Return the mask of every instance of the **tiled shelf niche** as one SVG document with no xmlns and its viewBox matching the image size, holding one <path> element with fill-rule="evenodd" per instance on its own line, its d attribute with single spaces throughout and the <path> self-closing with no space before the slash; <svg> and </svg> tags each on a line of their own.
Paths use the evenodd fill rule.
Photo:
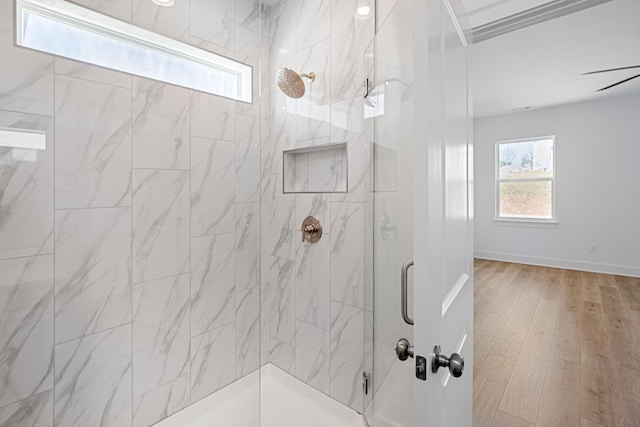
<svg viewBox="0 0 640 427">
<path fill-rule="evenodd" d="M 285 150 L 283 154 L 283 193 L 344 193 L 348 191 L 347 172 L 347 142 L 342 142 Z"/>
</svg>

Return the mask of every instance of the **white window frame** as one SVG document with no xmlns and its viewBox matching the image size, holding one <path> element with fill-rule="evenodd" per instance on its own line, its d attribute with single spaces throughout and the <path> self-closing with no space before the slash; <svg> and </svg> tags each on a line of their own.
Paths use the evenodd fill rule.
<svg viewBox="0 0 640 427">
<path fill-rule="evenodd" d="M 253 70 L 251 66 L 170 38 L 152 32 L 123 21 L 107 16 L 65 0 L 15 0 L 15 45 L 134 75 L 248 103 L 253 103 Z"/>
<path fill-rule="evenodd" d="M 516 222 L 529 223 L 542 223 L 557 224 L 556 209 L 556 139 L 555 135 L 548 135 L 546 136 L 534 137 L 499 141 L 495 143 L 495 156 L 494 160 L 495 178 L 495 208 L 494 221 Z M 500 146 L 504 144 L 541 141 L 542 140 L 553 140 L 553 173 L 551 177 L 539 178 L 500 178 Z M 500 184 L 503 182 L 551 182 L 551 201 L 552 205 L 551 218 L 544 218 L 521 216 L 500 216 Z"/>
</svg>

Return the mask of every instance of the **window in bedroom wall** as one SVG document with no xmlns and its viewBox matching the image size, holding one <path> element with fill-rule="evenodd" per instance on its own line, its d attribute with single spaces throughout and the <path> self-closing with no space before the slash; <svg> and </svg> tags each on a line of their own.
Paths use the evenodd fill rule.
<svg viewBox="0 0 640 427">
<path fill-rule="evenodd" d="M 555 136 L 549 136 L 536 138 L 496 142 L 496 220 L 549 221 L 555 221 L 555 175 L 554 152 Z"/>
<path fill-rule="evenodd" d="M 16 44 L 23 47 L 147 78 L 245 102 L 252 103 L 252 67 L 236 61 L 154 33 L 63 0 L 16 0 Z"/>
</svg>

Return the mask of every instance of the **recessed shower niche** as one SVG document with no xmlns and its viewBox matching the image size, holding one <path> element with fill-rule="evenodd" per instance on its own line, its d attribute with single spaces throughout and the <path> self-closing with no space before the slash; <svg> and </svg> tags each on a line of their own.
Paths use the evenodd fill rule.
<svg viewBox="0 0 640 427">
<path fill-rule="evenodd" d="M 343 193 L 348 191 L 347 172 L 347 142 L 341 142 L 293 149 L 283 151 L 283 193 Z"/>
</svg>

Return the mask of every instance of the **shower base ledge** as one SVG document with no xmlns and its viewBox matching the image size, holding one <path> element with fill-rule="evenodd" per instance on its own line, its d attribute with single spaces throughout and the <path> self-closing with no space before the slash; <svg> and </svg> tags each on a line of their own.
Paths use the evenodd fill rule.
<svg viewBox="0 0 640 427">
<path fill-rule="evenodd" d="M 155 427 L 328 427 L 366 427 L 363 417 L 358 413 L 300 381 L 272 364 L 267 364 L 258 371 L 252 373 L 158 423 Z"/>
</svg>

